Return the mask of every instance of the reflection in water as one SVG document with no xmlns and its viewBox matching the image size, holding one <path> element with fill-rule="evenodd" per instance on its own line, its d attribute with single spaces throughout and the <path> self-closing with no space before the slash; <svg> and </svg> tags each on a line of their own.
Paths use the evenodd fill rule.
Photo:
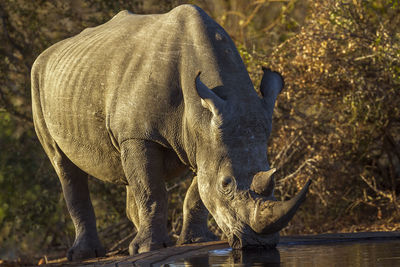
<svg viewBox="0 0 400 267">
<path fill-rule="evenodd" d="M 269 250 L 258 249 L 242 251 L 240 250 L 233 250 L 230 248 L 222 249 L 209 251 L 207 255 L 199 255 L 183 260 L 183 265 L 181 265 L 177 262 L 173 265 L 169 266 L 191 266 L 195 267 L 200 266 L 279 266 L 280 260 L 280 254 L 277 249 Z"/>
<path fill-rule="evenodd" d="M 167 265 L 168 266 L 294 266 L 298 267 L 309 266 L 338 266 L 342 267 L 347 266 L 400 266 L 400 240 L 394 240 L 396 241 L 374 242 L 342 243 L 310 245 L 280 245 L 276 250 L 254 250 L 248 251 L 232 250 L 231 248 L 212 250 L 207 253 L 201 254 L 184 259 L 178 260 Z"/>
<path fill-rule="evenodd" d="M 299 267 L 306 266 L 360 266 L 365 267 L 372 266 L 400 266 L 400 240 L 395 241 L 375 242 L 342 243 L 337 244 L 318 245 L 294 246 L 280 247 L 281 259 L 281 266 L 297 266 Z"/>
</svg>

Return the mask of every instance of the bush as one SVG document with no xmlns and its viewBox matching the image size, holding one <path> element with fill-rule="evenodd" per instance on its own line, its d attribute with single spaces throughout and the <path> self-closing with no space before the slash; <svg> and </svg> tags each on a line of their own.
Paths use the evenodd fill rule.
<svg viewBox="0 0 400 267">
<path fill-rule="evenodd" d="M 280 173 L 284 178 L 278 181 L 279 191 L 284 198 L 309 177 L 313 177 L 314 182 L 311 191 L 311 199 L 304 208 L 305 212 L 292 222 L 293 231 L 297 232 L 307 224 L 309 232 L 319 232 L 345 230 L 374 229 L 374 224 L 379 225 L 376 229 L 388 230 L 400 227 L 394 223 L 399 217 L 400 202 L 396 199 L 400 191 L 400 40 L 399 28 L 400 18 L 400 7 L 396 1 L 317 1 L 312 5 L 309 20 L 299 34 L 285 41 L 274 50 L 272 57 L 264 57 L 264 62 L 282 72 L 287 86 L 279 100 L 276 117 L 274 138 L 269 142 L 274 165 L 280 169 Z"/>
</svg>

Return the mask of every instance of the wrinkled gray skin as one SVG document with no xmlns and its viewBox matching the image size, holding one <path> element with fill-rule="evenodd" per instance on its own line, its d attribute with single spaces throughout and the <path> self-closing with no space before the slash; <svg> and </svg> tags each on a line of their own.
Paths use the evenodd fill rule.
<svg viewBox="0 0 400 267">
<path fill-rule="evenodd" d="M 130 245 L 130 253 L 135 254 L 168 246 L 170 242 L 167 232 L 167 196 L 165 181 L 191 168 L 196 174 L 185 198 L 183 227 L 178 244 L 210 240 L 214 238 L 207 228 L 207 215 L 209 211 L 226 235 L 231 246 L 235 248 L 245 248 L 253 246 L 273 247 L 278 243 L 280 229 L 287 224 L 304 198 L 309 184 L 293 199 L 285 202 L 274 201 L 273 192 L 274 183 L 267 159 L 266 143 L 271 129 L 271 121 L 275 99 L 284 85 L 280 74 L 265 69 L 261 85 L 262 99 L 257 95 L 242 61 L 232 41 L 224 30 L 197 6 L 182 5 L 162 15 L 135 15 L 123 10 L 106 24 L 85 30 L 76 36 L 53 45 L 39 56 L 32 69 L 32 90 L 33 114 L 36 132 L 60 179 L 67 205 L 76 229 L 76 240 L 68 252 L 68 259 L 75 260 L 106 255 L 98 237 L 94 213 L 88 191 L 87 180 L 88 174 L 101 180 L 127 185 L 127 214 L 139 232 Z"/>
</svg>

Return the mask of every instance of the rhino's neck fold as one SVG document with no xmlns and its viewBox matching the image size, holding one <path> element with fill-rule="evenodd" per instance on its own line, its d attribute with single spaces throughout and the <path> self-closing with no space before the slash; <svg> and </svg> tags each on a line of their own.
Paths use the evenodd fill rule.
<svg viewBox="0 0 400 267">
<path fill-rule="evenodd" d="M 197 172 L 197 164 L 196 157 L 197 145 L 196 138 L 194 138 L 193 129 L 191 129 L 190 125 L 188 122 L 188 118 L 184 115 L 182 131 L 183 143 L 183 148 L 185 152 L 187 163 L 188 164 L 190 169 L 195 173 Z"/>
</svg>

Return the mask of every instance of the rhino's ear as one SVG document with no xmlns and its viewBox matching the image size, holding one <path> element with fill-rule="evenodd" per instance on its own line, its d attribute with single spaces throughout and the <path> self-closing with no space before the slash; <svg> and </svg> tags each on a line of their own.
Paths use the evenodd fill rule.
<svg viewBox="0 0 400 267">
<path fill-rule="evenodd" d="M 200 77 L 201 72 L 199 72 L 196 77 L 195 81 L 195 85 L 197 92 L 201 99 L 201 102 L 202 106 L 208 109 L 216 116 L 222 113 L 223 110 L 225 105 L 225 100 L 224 100 L 217 95 L 204 84 L 201 82 Z"/>
<path fill-rule="evenodd" d="M 284 81 L 282 76 L 277 72 L 272 71 L 268 68 L 262 67 L 264 73 L 261 81 L 260 88 L 263 98 L 267 115 L 268 118 L 272 119 L 272 115 L 275 104 L 276 99 L 278 95 L 281 91 L 284 86 Z"/>
</svg>

